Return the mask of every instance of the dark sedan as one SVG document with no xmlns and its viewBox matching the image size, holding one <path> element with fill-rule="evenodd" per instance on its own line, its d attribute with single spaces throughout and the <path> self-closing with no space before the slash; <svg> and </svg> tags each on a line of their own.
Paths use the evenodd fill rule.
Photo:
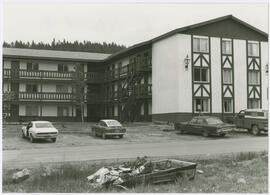
<svg viewBox="0 0 270 195">
<path fill-rule="evenodd" d="M 235 127 L 235 125 L 229 124 L 224 123 L 222 120 L 217 117 L 209 116 L 196 116 L 189 121 L 180 123 L 175 123 L 175 128 L 180 134 L 187 133 L 199 134 L 208 137 L 209 135 L 224 136 L 229 132 L 233 131 Z"/>
<path fill-rule="evenodd" d="M 116 120 L 100 120 L 98 124 L 93 126 L 92 129 L 92 134 L 95 136 L 99 136 L 103 138 L 104 139 L 108 138 L 106 137 L 111 137 L 116 136 L 120 138 L 124 138 L 123 137 L 126 132 L 126 129 Z"/>
</svg>

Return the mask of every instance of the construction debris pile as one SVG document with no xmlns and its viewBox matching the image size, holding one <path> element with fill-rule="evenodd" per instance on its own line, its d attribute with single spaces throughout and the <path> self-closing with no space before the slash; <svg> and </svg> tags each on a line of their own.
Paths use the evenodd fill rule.
<svg viewBox="0 0 270 195">
<path fill-rule="evenodd" d="M 147 160 L 146 161 L 147 157 L 137 157 L 136 161 L 132 162 L 127 162 L 117 167 L 104 167 L 100 168 L 97 172 L 87 177 L 87 179 L 90 185 L 95 188 L 99 188 L 104 186 L 113 185 L 119 185 L 123 183 L 131 177 L 141 174 L 144 174 L 152 172 L 151 165 L 151 160 L 149 164 Z"/>
<path fill-rule="evenodd" d="M 113 186 L 117 186 L 124 187 L 128 182 L 133 180 L 135 178 L 139 179 L 138 178 L 153 174 L 158 173 L 158 174 L 167 170 L 171 170 L 175 168 L 172 160 L 165 160 L 157 162 L 153 162 L 149 160 L 148 161 L 146 156 L 141 158 L 139 156 L 135 161 L 127 162 L 122 164 L 117 167 L 104 167 L 100 168 L 97 172 L 87 177 L 87 179 L 89 183 L 89 185 L 95 188 L 99 188 Z M 175 170 L 176 170 L 184 166 L 185 165 L 180 163 Z M 173 172 L 172 174 L 173 178 L 175 178 L 175 174 Z"/>
</svg>

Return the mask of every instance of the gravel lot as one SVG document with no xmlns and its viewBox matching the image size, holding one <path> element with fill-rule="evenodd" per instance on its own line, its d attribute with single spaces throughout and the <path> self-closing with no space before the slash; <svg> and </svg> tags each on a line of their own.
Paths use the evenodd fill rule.
<svg viewBox="0 0 270 195">
<path fill-rule="evenodd" d="M 14 150 L 36 148 L 58 147 L 73 146 L 95 145 L 108 144 L 110 145 L 115 144 L 142 143 L 176 141 L 185 142 L 193 140 L 202 140 L 225 139 L 236 139 L 240 137 L 253 137 L 244 131 L 240 131 L 229 134 L 222 138 L 218 137 L 210 137 L 206 138 L 202 136 L 196 135 L 180 135 L 174 130 L 172 125 L 161 124 L 147 123 L 135 123 L 123 125 L 126 127 L 127 131 L 123 139 L 114 138 L 104 140 L 98 137 L 93 137 L 91 134 L 91 127 L 94 123 L 85 123 L 83 126 L 79 123 L 70 123 L 66 124 L 54 124 L 60 133 L 55 144 L 48 140 L 41 140 L 36 143 L 32 143 L 27 139 L 23 139 L 21 135 L 21 125 L 6 125 L 3 130 L 3 150 Z"/>
</svg>

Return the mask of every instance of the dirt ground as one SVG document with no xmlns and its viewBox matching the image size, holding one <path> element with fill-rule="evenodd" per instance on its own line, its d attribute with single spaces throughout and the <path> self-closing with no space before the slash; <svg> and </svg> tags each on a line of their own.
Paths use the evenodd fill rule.
<svg viewBox="0 0 270 195">
<path fill-rule="evenodd" d="M 60 133 L 55 144 L 48 140 L 41 140 L 36 143 L 32 143 L 27 139 L 22 138 L 21 130 L 21 125 L 5 125 L 3 132 L 3 150 L 17 150 L 22 149 L 41 148 L 54 147 L 77 146 L 109 144 L 109 145 L 116 144 L 141 143 L 146 143 L 176 141 L 182 142 L 198 140 L 219 139 L 236 139 L 240 137 L 253 137 L 244 131 L 240 131 L 229 134 L 222 138 L 218 137 L 205 137 L 198 135 L 180 135 L 173 129 L 173 125 L 162 124 L 146 123 L 135 123 L 123 125 L 126 127 L 127 131 L 123 139 L 113 138 L 104 140 L 99 137 L 92 136 L 91 131 L 91 127 L 94 123 L 85 123 L 83 126 L 79 123 L 70 123 L 66 124 L 54 124 Z"/>
</svg>

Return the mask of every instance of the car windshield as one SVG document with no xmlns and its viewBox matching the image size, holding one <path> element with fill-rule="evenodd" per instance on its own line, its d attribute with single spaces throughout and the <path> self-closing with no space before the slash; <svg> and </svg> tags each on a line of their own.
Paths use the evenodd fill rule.
<svg viewBox="0 0 270 195">
<path fill-rule="evenodd" d="M 112 121 L 106 121 L 107 125 L 110 126 L 122 126 L 119 122 L 115 120 L 110 120 Z"/>
<path fill-rule="evenodd" d="M 208 119 L 204 119 L 206 120 L 208 124 L 212 125 L 217 124 L 223 124 L 223 121 L 218 118 L 206 118 Z"/>
<path fill-rule="evenodd" d="M 54 126 L 50 123 L 35 123 L 36 128 L 51 128 Z"/>
</svg>

